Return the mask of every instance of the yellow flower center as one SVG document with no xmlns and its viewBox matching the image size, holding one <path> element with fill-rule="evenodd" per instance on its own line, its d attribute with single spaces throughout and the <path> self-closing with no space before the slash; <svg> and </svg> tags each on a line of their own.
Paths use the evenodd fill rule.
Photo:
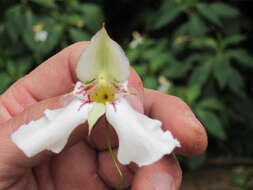
<svg viewBox="0 0 253 190">
<path fill-rule="evenodd" d="M 89 97 L 90 95 L 90 100 L 93 102 L 103 103 L 110 102 L 114 101 L 115 97 L 116 90 L 117 90 L 111 83 L 107 81 L 103 78 L 101 78 L 96 81 L 96 85 L 88 91 Z"/>
</svg>

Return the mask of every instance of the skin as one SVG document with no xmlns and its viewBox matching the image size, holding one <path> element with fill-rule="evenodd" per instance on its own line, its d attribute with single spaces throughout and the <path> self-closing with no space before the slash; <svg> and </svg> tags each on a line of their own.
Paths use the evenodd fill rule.
<svg viewBox="0 0 253 190">
<path fill-rule="evenodd" d="M 0 189 L 31 190 L 41 189 L 45 190 L 67 190 L 74 189 L 105 190 L 119 188 L 119 178 L 108 152 L 103 130 L 104 118 L 101 118 L 92 132 L 91 136 L 87 139 L 87 130 L 86 123 L 82 126 L 77 127 L 70 137 L 67 147 L 59 154 L 55 154 L 45 151 L 34 157 L 28 158 L 11 142 L 10 135 L 21 125 L 31 120 L 37 119 L 43 115 L 43 111 L 47 108 L 54 109 L 61 107 L 68 101 L 68 97 L 62 95 L 71 92 L 77 79 L 75 72 L 75 67 L 81 53 L 84 49 L 88 42 L 82 42 L 71 45 L 43 63 L 29 74 L 19 80 L 0 96 Z M 143 112 L 148 116 L 162 121 L 164 130 L 170 130 L 175 137 L 180 141 L 182 147 L 175 150 L 175 153 L 190 156 L 202 153 L 207 148 L 207 138 L 206 133 L 203 127 L 186 104 L 178 98 L 173 96 L 165 95 L 153 90 L 143 89 L 142 84 L 136 73 L 132 70 L 129 80 L 129 89 L 136 95 L 132 96 L 128 96 L 129 101 L 138 111 Z M 182 171 L 173 153 L 163 158 L 159 161 L 151 165 L 139 168 L 133 164 L 126 166 L 121 166 L 126 180 L 125 189 L 142 190 L 150 190 L 179 189 L 182 177 Z M 113 130 L 111 130 L 112 143 L 116 154 L 117 149 L 117 137 Z"/>
</svg>

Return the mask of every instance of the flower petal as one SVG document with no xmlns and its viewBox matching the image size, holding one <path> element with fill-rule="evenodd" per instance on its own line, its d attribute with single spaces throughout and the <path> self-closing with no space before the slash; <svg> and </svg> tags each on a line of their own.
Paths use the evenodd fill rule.
<svg viewBox="0 0 253 190">
<path fill-rule="evenodd" d="M 45 116 L 35 121 L 32 121 L 27 124 L 22 125 L 19 129 L 12 134 L 11 139 L 29 158 L 44 150 L 50 150 L 56 153 L 58 153 L 63 149 L 67 142 L 70 135 L 74 128 L 83 123 L 87 120 L 88 114 L 93 105 L 91 104 L 86 104 L 80 108 L 82 102 L 76 98 L 69 103 L 69 104 L 62 108 L 54 110 L 45 110 L 44 112 Z"/>
<path fill-rule="evenodd" d="M 72 92 L 72 96 L 73 95 L 80 99 L 81 100 L 88 100 L 88 98 L 86 93 L 83 93 L 84 87 L 84 85 L 79 81 L 77 82 L 76 83 L 74 89 Z"/>
<path fill-rule="evenodd" d="M 144 115 L 137 112 L 130 106 L 126 100 L 122 98 L 114 109 L 113 105 L 108 103 L 106 106 L 106 116 L 108 121 L 114 128 L 118 135 L 119 140 L 118 159 L 122 164 L 129 164 L 130 162 L 134 162 L 140 166 L 148 165 L 153 163 L 157 161 L 162 158 L 165 154 L 170 154 L 175 147 L 179 147 L 180 143 L 176 140 L 168 130 L 164 132 L 161 128 L 161 122 L 158 120 L 151 119 Z"/>
<path fill-rule="evenodd" d="M 93 127 L 97 121 L 105 112 L 105 104 L 99 103 L 94 103 L 94 105 L 90 112 L 89 111 L 88 118 L 89 132 L 89 136 Z"/>
<path fill-rule="evenodd" d="M 99 31 L 95 35 L 91 40 L 90 44 L 88 46 L 82 54 L 76 68 L 76 72 L 79 79 L 84 82 L 90 81 L 96 78 L 101 74 L 107 76 L 105 77 L 110 77 L 119 81 L 123 81 L 127 80 L 130 72 L 129 67 L 129 63 L 127 58 L 121 47 L 114 41 L 109 37 L 104 27 Z"/>
</svg>

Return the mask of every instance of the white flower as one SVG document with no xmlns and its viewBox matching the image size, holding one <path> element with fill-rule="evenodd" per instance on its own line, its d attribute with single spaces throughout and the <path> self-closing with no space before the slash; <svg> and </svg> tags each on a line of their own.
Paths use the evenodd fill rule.
<svg viewBox="0 0 253 190">
<path fill-rule="evenodd" d="M 171 87 L 171 82 L 164 76 L 159 76 L 159 80 L 158 78 L 159 84 L 158 91 L 165 93 L 169 92 L 168 91 Z"/>
<path fill-rule="evenodd" d="M 143 44 L 144 40 L 143 36 L 138 32 L 134 31 L 136 32 L 133 32 L 132 37 L 133 35 L 133 40 L 131 41 L 129 46 L 131 47 L 129 48 L 135 48 L 141 44 Z"/>
<path fill-rule="evenodd" d="M 125 98 L 127 94 L 127 81 L 130 73 L 128 60 L 120 46 L 110 38 L 103 27 L 92 39 L 91 42 L 81 56 L 76 68 L 77 77 L 83 82 L 77 82 L 72 94 L 74 96 L 72 101 L 64 107 L 60 109 L 43 111 L 45 116 L 37 120 L 21 126 L 11 137 L 13 142 L 29 157 L 33 156 L 44 150 L 49 150 L 58 153 L 64 148 L 72 131 L 79 125 L 87 121 L 89 126 L 89 133 L 91 132 L 94 125 L 101 116 L 105 114 L 107 120 L 114 128 L 118 136 L 119 140 L 118 159 L 121 164 L 128 164 L 133 161 L 140 166 L 151 164 L 158 160 L 166 154 L 170 154 L 175 148 L 180 146 L 179 142 L 175 139 L 169 131 L 164 132 L 161 128 L 161 122 L 150 118 L 134 110 L 130 105 Z"/>
<path fill-rule="evenodd" d="M 36 31 L 34 37 L 35 41 L 39 42 L 43 42 L 46 41 L 48 36 L 48 32 L 44 30 L 40 30 L 42 31 Z"/>
</svg>

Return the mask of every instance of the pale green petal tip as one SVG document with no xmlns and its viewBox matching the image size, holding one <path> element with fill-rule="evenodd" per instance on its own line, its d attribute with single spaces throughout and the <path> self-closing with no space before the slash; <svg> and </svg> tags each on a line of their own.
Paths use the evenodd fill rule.
<svg viewBox="0 0 253 190">
<path fill-rule="evenodd" d="M 128 60 L 124 52 L 120 46 L 116 42 L 111 39 L 106 30 L 104 25 L 94 36 L 91 41 L 87 48 L 83 52 L 79 61 L 77 65 L 76 72 L 79 79 L 84 82 L 94 79 L 97 79 L 99 75 L 103 74 L 107 76 L 108 78 L 117 80 L 122 82 L 127 80 L 130 72 Z"/>
<path fill-rule="evenodd" d="M 106 30 L 104 24 L 103 26 L 100 30 L 100 31 L 97 32 L 100 33 L 102 37 L 109 39 L 110 39 L 110 38 Z"/>
<path fill-rule="evenodd" d="M 97 121 L 105 112 L 105 104 L 99 103 L 95 103 L 95 104 L 90 112 L 89 111 L 88 118 L 88 124 L 89 128 L 88 135 L 90 135 L 93 128 Z"/>
</svg>

